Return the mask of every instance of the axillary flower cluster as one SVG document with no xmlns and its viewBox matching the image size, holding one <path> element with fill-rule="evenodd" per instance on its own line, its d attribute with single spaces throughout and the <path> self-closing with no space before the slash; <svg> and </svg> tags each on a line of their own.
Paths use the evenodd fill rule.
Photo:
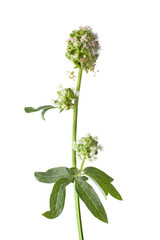
<svg viewBox="0 0 160 240">
<path fill-rule="evenodd" d="M 96 61 L 99 55 L 100 46 L 98 40 L 98 35 L 92 32 L 92 28 L 89 26 L 85 26 L 87 27 L 80 27 L 79 30 L 73 30 L 71 34 L 70 33 L 70 38 L 67 40 L 68 44 L 66 52 L 66 57 L 70 60 L 75 64 L 75 68 L 79 68 L 84 69 L 87 73 L 90 69 L 90 71 L 94 71 Z"/>
<path fill-rule="evenodd" d="M 60 113 L 61 112 L 64 110 L 68 110 L 72 108 L 73 108 L 74 104 L 74 100 L 78 97 L 78 93 L 76 92 L 74 92 L 74 90 L 70 88 L 65 88 L 63 89 L 60 85 L 61 90 L 57 91 L 58 97 L 55 101 L 54 98 L 52 101 L 55 107 L 60 109 Z"/>
<path fill-rule="evenodd" d="M 103 149 L 101 145 L 98 144 L 98 137 L 96 136 L 94 137 L 89 134 L 86 135 L 88 136 L 80 138 L 77 144 L 75 141 L 73 144 L 73 148 L 77 153 L 78 158 L 81 160 L 87 160 L 85 159 L 92 160 L 97 158 L 95 157 L 98 153 L 98 150 L 102 150 Z"/>
</svg>

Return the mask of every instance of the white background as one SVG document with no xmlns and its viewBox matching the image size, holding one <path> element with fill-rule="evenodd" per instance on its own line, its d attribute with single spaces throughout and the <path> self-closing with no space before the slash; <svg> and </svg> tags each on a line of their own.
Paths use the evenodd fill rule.
<svg viewBox="0 0 160 240">
<path fill-rule="evenodd" d="M 18 240 L 39 239 L 61 239 L 78 240 L 74 207 L 73 186 L 68 186 L 65 208 L 62 214 L 56 220 L 49 220 L 40 215 L 45 211 L 49 210 L 49 197 L 53 185 L 42 184 L 36 181 L 33 175 L 34 171 L 43 171 L 56 166 L 71 166 L 71 145 L 72 111 L 60 113 L 56 110 L 51 110 L 46 113 L 46 121 L 41 120 L 40 113 L 26 114 L 23 109 L 26 105 L 36 107 L 51 103 L 52 98 L 56 97 L 57 86 L 62 83 L 65 88 L 76 84 L 67 78 L 66 72 L 73 69 L 73 65 L 65 58 L 66 40 L 73 29 L 86 25 L 91 25 L 94 32 L 98 33 L 102 49 L 97 65 L 99 72 L 95 78 L 92 73 L 83 75 L 79 106 L 78 137 L 82 137 L 88 132 L 99 136 L 99 142 L 104 146 L 104 151 L 100 153 L 97 161 L 85 164 L 95 166 L 105 171 L 115 179 L 114 184 L 122 195 L 124 201 L 118 201 L 109 196 L 106 201 L 101 195 L 101 199 L 106 209 L 109 221 L 108 225 L 94 218 L 82 202 L 81 207 L 85 240 L 107 239 L 112 240 L 120 239 L 127 240 L 151 239 L 160 240 L 159 224 L 160 206 L 160 170 L 159 166 L 160 156 L 160 2 L 155 0 L 133 0 L 93 1 L 87 0 L 76 1 L 71 0 L 65 1 L 19 0 L 0 0 L 0 97 L 1 108 L 0 127 L 1 149 L 0 197 L 1 239 L 5 240 L 14 239 Z M 101 194 L 98 188 L 96 193 Z"/>
</svg>

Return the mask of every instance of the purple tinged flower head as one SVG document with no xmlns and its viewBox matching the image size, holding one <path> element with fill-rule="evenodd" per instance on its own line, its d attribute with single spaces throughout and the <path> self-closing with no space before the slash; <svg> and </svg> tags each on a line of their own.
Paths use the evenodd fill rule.
<svg viewBox="0 0 160 240">
<path fill-rule="evenodd" d="M 70 37 L 67 41 L 68 45 L 67 44 L 66 57 L 74 63 L 75 67 L 75 68 L 79 68 L 83 69 L 87 72 L 90 71 L 94 71 L 95 65 L 96 65 L 96 61 L 99 55 L 100 44 L 99 43 L 97 34 L 93 33 L 92 28 L 89 26 L 80 26 L 78 30 L 73 30 L 71 34 L 70 33 Z"/>
</svg>

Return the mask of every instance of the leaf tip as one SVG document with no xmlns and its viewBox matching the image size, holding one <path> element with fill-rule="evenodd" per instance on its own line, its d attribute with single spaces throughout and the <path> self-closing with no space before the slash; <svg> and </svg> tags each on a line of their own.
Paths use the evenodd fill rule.
<svg viewBox="0 0 160 240">
<path fill-rule="evenodd" d="M 38 172 L 34 172 L 34 176 L 38 181 Z"/>
<path fill-rule="evenodd" d="M 29 113 L 29 107 L 25 107 L 24 110 L 26 113 Z"/>
<path fill-rule="evenodd" d="M 51 219 L 51 216 L 50 211 L 49 211 L 42 213 L 42 216 L 47 217 L 45 218 Z"/>
<path fill-rule="evenodd" d="M 123 201 L 123 197 L 122 199 L 121 195 L 119 200 Z"/>
</svg>

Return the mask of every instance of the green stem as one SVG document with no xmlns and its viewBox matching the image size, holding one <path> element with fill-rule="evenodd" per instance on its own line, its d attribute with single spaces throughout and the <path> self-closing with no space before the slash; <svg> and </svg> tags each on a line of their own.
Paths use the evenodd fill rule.
<svg viewBox="0 0 160 240">
<path fill-rule="evenodd" d="M 80 207 L 79 198 L 77 193 L 75 189 L 75 185 L 74 186 L 75 205 L 76 213 L 77 223 L 79 238 L 79 240 L 84 240 L 83 235 L 82 225 L 81 216 Z M 72 145 L 75 141 L 76 143 L 77 135 L 77 125 L 78 107 L 78 103 L 79 97 L 77 97 L 77 99 L 75 101 L 73 111 L 73 120 L 72 137 Z M 77 84 L 77 85 L 76 89 L 78 93 L 80 90 L 82 75 L 82 69 L 79 69 Z M 72 149 L 72 167 L 76 167 L 76 151 Z"/>
<path fill-rule="evenodd" d="M 79 97 L 77 97 L 74 104 L 73 113 L 73 121 L 72 136 L 72 143 L 76 142 L 77 128 L 77 123 L 78 109 L 78 105 Z M 77 90 L 78 93 L 80 91 L 81 81 L 82 75 L 82 71 L 80 68 L 79 70 L 77 84 L 76 90 Z M 72 151 L 72 167 L 76 167 L 76 152 L 73 148 Z"/>
<path fill-rule="evenodd" d="M 84 165 L 85 159 L 85 157 L 82 161 L 81 165 L 80 170 L 82 170 Z"/>
</svg>

